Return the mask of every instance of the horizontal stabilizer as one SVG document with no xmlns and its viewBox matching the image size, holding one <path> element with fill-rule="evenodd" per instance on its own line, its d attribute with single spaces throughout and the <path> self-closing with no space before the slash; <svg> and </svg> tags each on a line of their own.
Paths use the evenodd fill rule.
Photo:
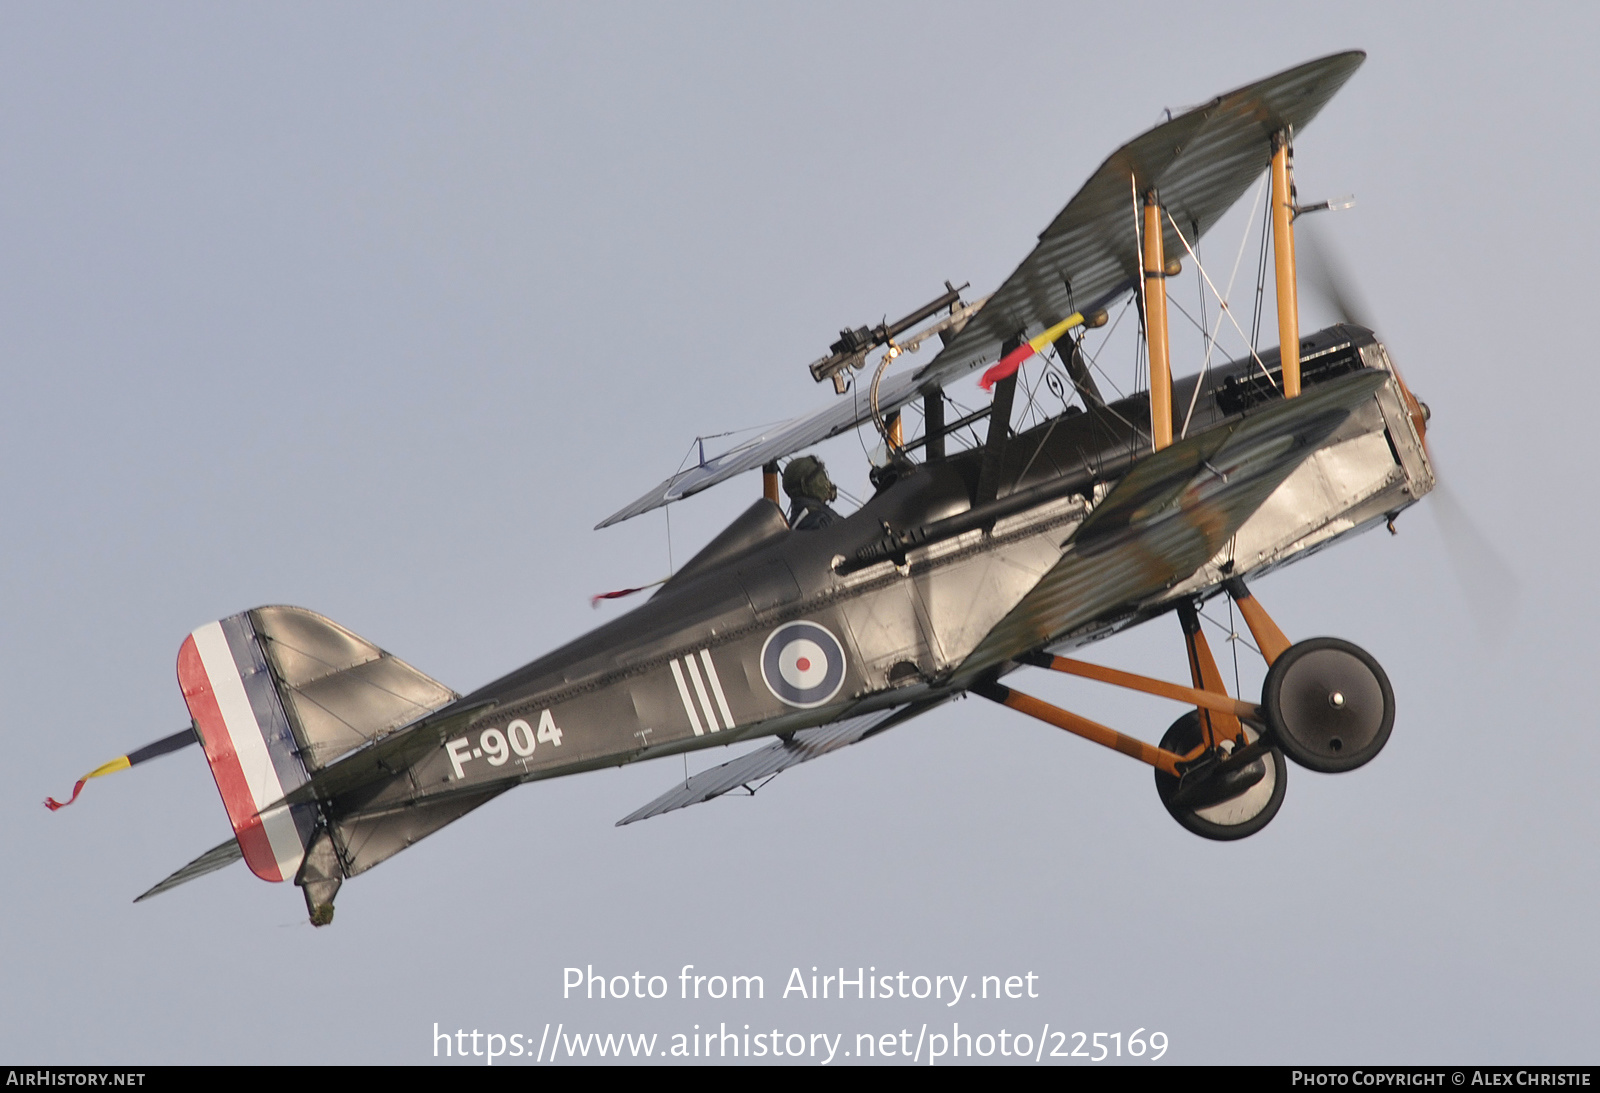
<svg viewBox="0 0 1600 1093">
<path fill-rule="evenodd" d="M 243 858 L 243 853 L 236 838 L 231 838 L 226 842 L 215 847 L 181 868 L 135 899 L 134 903 L 141 902 L 199 877 L 218 870 Z"/>
<path fill-rule="evenodd" d="M 750 790 L 750 783 L 769 779 L 784 770 L 861 741 L 931 708 L 943 699 L 902 706 L 799 731 L 698 774 L 617 822 L 620 826 L 710 800 L 742 787 Z"/>
</svg>

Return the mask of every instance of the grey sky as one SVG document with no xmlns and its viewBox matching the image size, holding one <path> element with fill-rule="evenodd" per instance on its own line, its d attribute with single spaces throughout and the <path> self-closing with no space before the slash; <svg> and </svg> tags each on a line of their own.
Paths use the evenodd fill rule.
<svg viewBox="0 0 1600 1093">
<path fill-rule="evenodd" d="M 7 5 L 0 7 L 0 505 L 5 517 L 0 592 L 5 900 L 0 903 L 0 1058 L 10 1061 L 414 1062 L 430 1058 L 431 1029 L 678 1031 L 725 1022 L 800 1031 L 890 1031 L 953 1018 L 965 1027 L 1167 1032 L 1172 1062 L 1594 1061 L 1596 853 L 1594 493 L 1585 441 L 1600 385 L 1587 361 L 1596 232 L 1594 14 L 1584 7 L 1161 5 L 522 6 Z M 781 778 L 753 800 L 725 800 L 617 830 L 611 824 L 682 776 L 678 759 L 521 788 L 344 887 L 333 927 L 312 931 L 296 890 L 260 883 L 239 866 L 134 908 L 130 898 L 229 833 L 204 757 L 194 749 L 92 784 L 73 808 L 50 815 L 38 803 L 103 761 L 185 724 L 173 658 L 192 627 L 259 603 L 301 603 L 466 691 L 626 609 L 590 610 L 588 594 L 664 576 L 668 552 L 660 513 L 596 534 L 591 525 L 673 469 L 695 436 L 787 417 L 831 398 L 803 372 L 841 327 L 909 310 L 951 279 L 988 292 L 1110 150 L 1175 109 L 1313 57 L 1353 46 L 1370 59 L 1296 145 L 1302 196 L 1357 195 L 1358 206 L 1323 223 L 1358 273 L 1408 381 L 1431 406 L 1438 462 L 1521 578 L 1516 624 L 1482 641 L 1426 501 L 1399 523 L 1262 581 L 1256 591 L 1292 636 L 1341 635 L 1373 651 L 1394 680 L 1400 717 L 1382 758 L 1342 778 L 1291 770 L 1284 811 L 1260 836 L 1223 846 L 1189 836 L 1162 811 L 1145 767 L 973 699 Z M 1042 998 L 978 1008 L 775 1000 L 790 968 L 1038 975 Z M 560 1001 L 561 968 L 589 964 L 608 972 L 764 974 L 769 1000 L 753 1005 Z M 1178 711 L 1068 680 L 1040 680 L 1039 693 L 1153 741 Z M 753 477 L 674 508 L 673 552 L 680 563 L 755 495 Z M 1184 670 L 1177 626 L 1167 619 L 1092 650 L 1096 659 L 1175 678 Z M 865 488 L 860 445 L 844 437 L 825 452 L 846 489 Z M 1239 237 L 1230 220 L 1206 245 L 1230 259 Z"/>
</svg>

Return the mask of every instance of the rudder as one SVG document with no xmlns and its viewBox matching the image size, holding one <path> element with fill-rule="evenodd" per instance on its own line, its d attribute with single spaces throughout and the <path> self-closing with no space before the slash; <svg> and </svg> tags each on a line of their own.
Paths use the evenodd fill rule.
<svg viewBox="0 0 1600 1093">
<path fill-rule="evenodd" d="M 196 628 L 181 646 L 177 666 L 180 685 L 245 861 L 255 876 L 276 882 L 294 878 L 303 861 L 318 819 L 314 805 L 273 805 L 309 780 L 288 717 L 248 611 Z"/>
</svg>

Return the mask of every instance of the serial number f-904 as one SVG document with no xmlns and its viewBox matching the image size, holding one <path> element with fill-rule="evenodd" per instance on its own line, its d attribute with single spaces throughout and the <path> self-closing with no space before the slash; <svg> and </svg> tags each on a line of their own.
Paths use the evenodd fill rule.
<svg viewBox="0 0 1600 1093">
<path fill-rule="evenodd" d="M 556 724 L 549 710 L 543 710 L 540 715 L 536 731 L 525 719 L 514 719 L 503 729 L 489 728 L 480 733 L 477 746 L 473 746 L 467 736 L 447 742 L 446 748 L 456 780 L 464 779 L 466 773 L 465 764 L 484 757 L 492 767 L 504 766 L 514 755 L 524 761 L 531 757 L 541 742 L 558 748 L 562 744 L 563 732 Z"/>
</svg>

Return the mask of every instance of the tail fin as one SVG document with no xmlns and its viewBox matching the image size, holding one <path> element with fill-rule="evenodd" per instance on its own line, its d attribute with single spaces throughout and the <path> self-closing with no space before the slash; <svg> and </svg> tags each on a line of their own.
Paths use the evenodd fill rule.
<svg viewBox="0 0 1600 1093">
<path fill-rule="evenodd" d="M 268 606 L 237 614 L 194 630 L 179 651 L 179 682 L 246 863 L 257 876 L 270 881 L 294 880 L 304 888 L 315 924 L 331 919 L 331 902 L 342 878 L 361 867 L 352 867 L 338 817 L 322 815 L 311 793 L 299 793 L 294 804 L 284 801 L 339 758 L 450 703 L 458 697 L 452 690 L 321 615 L 296 607 Z"/>
<path fill-rule="evenodd" d="M 315 829 L 315 806 L 275 804 L 309 779 L 259 638 L 247 611 L 198 628 L 183 642 L 178 659 L 179 682 L 245 861 L 255 875 L 270 882 L 292 879 L 299 870 Z"/>
</svg>

